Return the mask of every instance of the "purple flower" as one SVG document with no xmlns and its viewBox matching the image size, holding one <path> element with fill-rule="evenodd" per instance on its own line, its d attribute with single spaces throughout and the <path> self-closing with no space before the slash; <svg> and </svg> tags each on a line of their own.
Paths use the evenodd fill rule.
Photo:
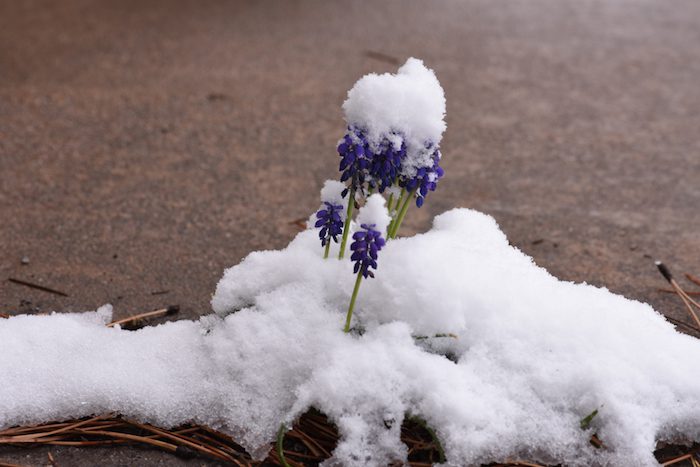
<svg viewBox="0 0 700 467">
<path fill-rule="evenodd" d="M 323 246 L 330 242 L 331 238 L 337 243 L 338 241 L 337 236 L 342 234 L 343 222 L 341 215 L 343 209 L 342 205 L 328 202 L 324 202 L 325 207 L 317 212 L 316 216 L 318 220 L 315 224 L 316 229 L 320 227 L 319 237 Z"/>
<path fill-rule="evenodd" d="M 429 191 L 435 191 L 438 181 L 444 174 L 444 170 L 439 166 L 439 162 L 441 155 L 439 149 L 436 148 L 431 156 L 433 165 L 429 167 L 423 167 L 418 169 L 415 176 L 408 180 L 403 181 L 402 185 L 409 192 L 415 190 L 416 194 L 416 204 L 419 208 L 423 205 L 425 197 Z"/>
<path fill-rule="evenodd" d="M 342 192 L 342 197 L 346 196 L 350 187 L 356 191 L 362 191 L 368 175 L 368 172 L 373 155 L 363 131 L 350 127 L 348 132 L 338 146 L 337 150 L 341 158 L 339 169 L 342 173 L 340 181 L 343 182 L 349 181 L 349 187 Z"/>
<path fill-rule="evenodd" d="M 360 228 L 364 229 L 353 234 L 353 242 L 350 247 L 353 252 L 350 260 L 355 261 L 354 269 L 354 273 L 360 272 L 364 278 L 370 277 L 374 277 L 374 273 L 369 268 L 376 269 L 377 265 L 378 252 L 385 245 L 385 241 L 382 237 L 380 232 L 374 229 L 376 224 L 362 224 Z"/>
<path fill-rule="evenodd" d="M 385 139 L 380 147 L 379 151 L 372 156 L 369 169 L 370 181 L 370 186 L 377 187 L 380 193 L 394 184 L 400 172 L 402 162 L 406 155 L 406 147 L 403 141 L 400 148 L 396 149 L 394 145 L 389 139 Z"/>
</svg>

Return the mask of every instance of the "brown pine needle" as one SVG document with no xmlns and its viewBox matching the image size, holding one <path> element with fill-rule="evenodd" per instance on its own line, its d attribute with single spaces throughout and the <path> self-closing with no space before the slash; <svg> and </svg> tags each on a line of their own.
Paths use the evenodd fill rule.
<svg viewBox="0 0 700 467">
<path fill-rule="evenodd" d="M 700 309 L 700 306 L 689 297 L 686 296 L 681 289 L 674 280 L 672 283 L 672 285 L 676 290 L 679 296 L 684 303 L 689 313 L 695 322 L 696 326 L 700 328 L 700 320 L 690 304 L 695 303 Z"/>
<path fill-rule="evenodd" d="M 188 447 L 224 460 L 230 461 L 233 460 L 228 454 L 223 453 L 216 448 L 208 447 L 202 444 L 194 442 L 183 436 L 174 434 L 154 427 L 150 425 L 143 424 L 130 420 L 124 420 L 134 426 L 161 436 L 180 443 Z"/>
<path fill-rule="evenodd" d="M 25 286 L 27 287 L 65 297 L 70 296 L 64 292 L 48 287 L 23 280 L 11 277 L 7 279 L 8 281 L 16 284 Z"/>
<path fill-rule="evenodd" d="M 172 305 L 165 308 L 156 310 L 149 312 L 142 313 L 118 320 L 113 321 L 106 325 L 109 327 L 112 327 L 116 325 L 122 325 L 139 321 L 144 319 L 162 316 L 175 314 L 179 312 L 179 305 Z"/>
<path fill-rule="evenodd" d="M 675 319 L 667 316 L 665 316 L 666 319 L 676 325 L 679 326 L 683 327 L 691 331 L 698 333 L 700 333 L 700 328 L 698 328 L 694 326 Z"/>
<path fill-rule="evenodd" d="M 687 460 L 692 458 L 693 454 L 685 454 L 672 459 L 665 462 L 660 465 L 665 466 L 666 466 L 675 464 L 682 461 Z"/>
<path fill-rule="evenodd" d="M 677 293 L 675 289 L 671 288 L 658 288 L 657 291 L 664 293 L 668 293 L 675 294 Z M 686 291 L 685 293 L 690 296 L 700 296 L 700 292 L 696 291 Z"/>
<path fill-rule="evenodd" d="M 95 435 L 102 435 L 107 437 L 127 440 L 134 441 L 155 446 L 173 453 L 174 453 L 178 450 L 176 445 L 153 439 L 146 437 L 125 433 L 114 431 L 108 431 L 97 430 L 88 432 L 88 433 Z"/>
<path fill-rule="evenodd" d="M 693 305 L 697 308 L 700 309 L 700 305 L 697 301 L 690 297 L 690 295 L 676 284 L 678 287 L 680 293 Z"/>
<path fill-rule="evenodd" d="M 64 432 L 73 430 L 77 428 L 91 423 L 98 420 L 111 416 L 111 414 L 107 414 L 105 415 L 99 416 L 89 419 L 77 422 L 52 431 L 35 433 L 16 436 L 13 438 L 17 441 L 24 440 L 33 440 L 58 434 Z"/>
<path fill-rule="evenodd" d="M 691 305 L 695 305 L 700 310 L 700 304 L 687 295 L 675 280 L 667 266 L 660 261 L 656 261 L 657 268 L 662 275 L 669 283 L 684 303 L 689 313 L 695 322 L 696 326 L 700 328 L 700 320 Z"/>
<path fill-rule="evenodd" d="M 688 273 L 686 273 L 685 276 L 688 280 L 696 284 L 696 285 L 700 285 L 700 278 L 697 277 Z"/>
</svg>

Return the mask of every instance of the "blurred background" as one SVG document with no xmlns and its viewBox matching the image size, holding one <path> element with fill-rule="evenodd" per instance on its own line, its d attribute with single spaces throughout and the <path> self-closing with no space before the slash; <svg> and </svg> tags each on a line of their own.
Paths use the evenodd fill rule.
<svg viewBox="0 0 700 467">
<path fill-rule="evenodd" d="M 250 250 L 283 248 L 319 203 L 318 193 L 324 179 L 338 177 L 336 143 L 345 130 L 340 107 L 350 86 L 365 73 L 393 71 L 411 55 L 434 69 L 446 92 L 448 129 L 443 142 L 444 180 L 422 209 L 411 208 L 403 234 L 426 231 L 433 216 L 458 205 L 478 209 L 496 217 L 512 243 L 560 278 L 592 283 L 652 304 L 662 313 L 690 323 L 678 298 L 656 291 L 665 284 L 652 263 L 662 258 L 675 273 L 700 273 L 700 87 L 700 2 L 631 0 L 437 1 L 102 1 L 68 0 L 54 2 L 0 0 L 0 312 L 7 314 L 89 310 L 112 302 L 117 318 L 177 303 L 187 319 L 209 313 L 209 300 L 224 269 L 239 262 Z M 130 448 L 85 451 L 53 448 L 60 465 L 178 465 L 188 463 L 164 454 Z M 5 450 L 2 459 L 35 465 L 46 459 L 45 450 Z M 10 282 L 10 277 L 52 288 L 64 296 Z"/>
<path fill-rule="evenodd" d="M 208 313 L 210 297 L 222 272 L 253 250 L 282 248 L 319 204 L 318 192 L 325 178 L 338 178 L 336 144 L 345 129 L 340 108 L 348 89 L 365 73 L 393 71 L 411 55 L 422 59 L 435 71 L 446 92 L 448 129 L 442 144 L 446 177 L 422 209 L 411 208 L 403 234 L 427 230 L 434 215 L 456 206 L 475 208 L 495 217 L 513 243 L 561 279 L 589 282 L 652 304 L 663 313 L 688 321 L 680 302 L 655 290 L 665 285 L 652 263 L 662 258 L 675 273 L 700 273 L 700 184 L 700 3 L 694 0 L 667 2 L 637 0 L 433 1 L 70 1 L 52 2 L 0 1 L 0 313 L 90 310 L 109 301 L 118 317 L 178 303 L 185 318 Z M 11 277 L 64 291 L 65 297 L 10 282 Z"/>
</svg>

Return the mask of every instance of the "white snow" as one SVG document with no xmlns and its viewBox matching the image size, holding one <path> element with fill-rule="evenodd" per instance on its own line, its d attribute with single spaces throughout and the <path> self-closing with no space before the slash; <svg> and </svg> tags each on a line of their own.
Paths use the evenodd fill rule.
<svg viewBox="0 0 700 467">
<path fill-rule="evenodd" d="M 365 205 L 360 208 L 356 220 L 356 224 L 361 226 L 362 224 L 373 225 L 375 230 L 381 233 L 384 238 L 386 238 L 386 230 L 391 220 L 386 205 L 384 197 L 378 194 L 374 194 L 367 198 Z"/>
<path fill-rule="evenodd" d="M 211 302 L 215 311 L 226 318 L 210 315 L 198 321 L 179 321 L 131 332 L 103 326 L 111 313 L 105 308 L 96 313 L 14 317 L 0 321 L 0 427 L 111 412 L 166 426 L 192 421 L 229 431 L 255 456 L 264 456 L 281 421 L 289 422 L 312 406 L 328 414 L 340 429 L 342 439 L 334 453 L 335 461 L 351 466 L 380 465 L 405 458 L 406 449 L 399 440 L 400 424 L 407 413 L 422 417 L 439 434 L 450 466 L 517 459 L 573 465 L 657 465 L 652 454 L 656 440 L 700 440 L 700 341 L 679 333 L 648 305 L 587 285 L 559 281 L 510 245 L 491 216 L 457 208 L 436 218 L 433 229 L 424 234 L 392 240 L 382 249 L 376 278 L 363 281 L 353 319 L 367 331 L 361 336 L 341 332 L 354 279 L 350 260 L 325 259 L 315 229 L 304 230 L 282 251 L 252 252 L 243 262 L 226 271 Z M 587 431 L 580 430 L 579 421 L 596 408 L 600 410 Z M 595 430 L 607 448 L 597 450 L 587 442 Z M 413 339 L 437 333 L 454 333 L 458 338 Z"/>
<path fill-rule="evenodd" d="M 343 206 L 343 211 L 341 216 L 344 220 L 346 214 L 347 204 L 348 203 L 347 198 L 343 198 L 342 191 L 346 188 L 345 184 L 336 180 L 326 180 L 322 189 L 321 190 L 321 202 L 329 202 L 333 204 Z"/>
<path fill-rule="evenodd" d="M 344 198 L 342 196 L 342 191 L 346 188 L 344 183 L 331 179 L 325 181 L 320 193 L 321 204 L 319 205 L 319 209 L 327 209 L 323 202 L 329 202 L 336 205 L 341 205 L 342 209 L 340 213 L 340 217 L 344 222 L 347 215 L 348 197 Z M 307 228 L 313 228 L 318 219 L 314 211 L 307 220 L 306 223 Z M 338 246 L 332 243 L 331 250 L 337 250 Z"/>
<path fill-rule="evenodd" d="M 345 119 L 349 126 L 353 126 L 364 130 L 371 145 L 377 146 L 386 136 L 396 147 L 400 147 L 402 138 L 406 145 L 407 155 L 403 167 L 408 177 L 415 175 L 415 169 L 421 167 L 431 167 L 433 163 L 425 149 L 427 143 L 432 142 L 435 146 L 439 145 L 446 127 L 444 119 L 446 102 L 443 90 L 433 71 L 425 66 L 421 60 L 414 58 L 409 58 L 396 74 L 385 73 L 380 75 L 373 73 L 364 76 L 355 83 L 343 105 Z"/>
</svg>

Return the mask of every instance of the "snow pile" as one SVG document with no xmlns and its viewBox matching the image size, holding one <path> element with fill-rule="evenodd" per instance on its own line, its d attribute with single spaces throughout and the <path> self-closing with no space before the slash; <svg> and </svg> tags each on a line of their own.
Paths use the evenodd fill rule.
<svg viewBox="0 0 700 467">
<path fill-rule="evenodd" d="M 197 322 L 181 321 L 133 332 L 104 327 L 109 310 L 81 315 L 22 316 L 0 321 L 3 357 L 0 361 L 0 427 L 114 411 L 166 427 L 191 420 L 229 431 L 257 456 L 264 455 L 281 421 L 288 423 L 312 406 L 328 414 L 338 426 L 343 438 L 334 453 L 335 461 L 351 466 L 380 465 L 406 458 L 406 449 L 399 439 L 401 421 L 409 414 L 422 417 L 438 434 L 450 465 L 469 465 L 515 458 L 569 465 L 654 465 L 655 440 L 700 439 L 700 341 L 679 333 L 649 306 L 591 286 L 558 281 L 507 242 L 492 217 L 459 208 L 436 217 L 432 231 L 386 243 L 375 278 L 364 283 L 353 318 L 363 335 L 343 334 L 342 327 L 354 280 L 351 261 L 324 260 L 315 229 L 301 232 L 285 250 L 255 252 L 224 274 L 211 303 L 224 318 L 211 315 Z M 595 409 L 600 409 L 589 430 L 581 430 L 579 421 Z M 605 443 L 605 449 L 596 449 L 587 442 L 594 430 Z M 414 338 L 452 332 L 457 338 Z"/>
<path fill-rule="evenodd" d="M 396 74 L 369 74 L 359 79 L 348 93 L 348 97 L 342 106 L 348 126 L 362 129 L 372 147 L 380 146 L 384 138 L 389 138 L 396 148 L 401 147 L 401 142 L 405 143 L 407 160 L 404 164 L 407 178 L 415 176 L 415 168 L 432 166 L 431 156 L 433 152 L 432 148 L 439 146 L 446 125 L 444 121 L 446 102 L 443 90 L 434 72 L 426 67 L 420 59 L 409 58 Z M 425 147 L 431 143 L 433 147 Z"/>
</svg>

